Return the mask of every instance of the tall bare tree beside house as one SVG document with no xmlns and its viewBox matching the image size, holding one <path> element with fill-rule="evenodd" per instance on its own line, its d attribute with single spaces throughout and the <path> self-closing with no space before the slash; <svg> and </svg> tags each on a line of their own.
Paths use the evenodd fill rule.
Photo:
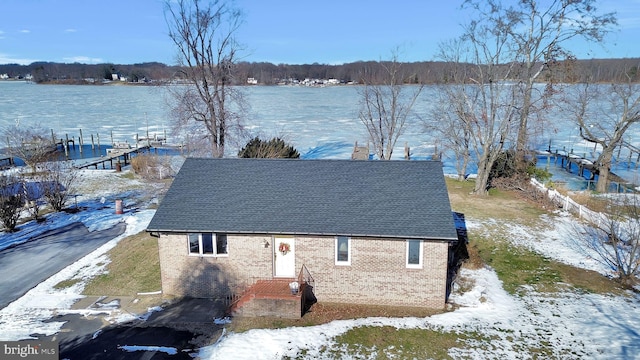
<svg viewBox="0 0 640 360">
<path fill-rule="evenodd" d="M 462 180 L 466 177 L 468 165 L 471 163 L 473 147 L 472 140 L 472 117 L 467 116 L 467 107 L 464 101 L 454 101 L 458 99 L 464 99 L 464 83 L 467 78 L 467 64 L 461 62 L 461 43 L 459 39 L 448 41 L 440 44 L 440 58 L 446 59 L 448 66 L 444 72 L 440 83 L 436 85 L 436 91 L 431 99 L 432 107 L 429 113 L 423 120 L 423 128 L 433 139 L 437 139 L 436 144 L 441 146 L 444 154 L 452 154 L 454 158 L 458 179 Z"/>
<path fill-rule="evenodd" d="M 376 82 L 374 74 L 377 72 L 372 69 L 362 76 L 363 87 L 359 91 L 360 102 L 359 117 L 367 131 L 375 153 L 382 160 L 390 160 L 399 137 L 403 134 L 406 121 L 412 114 L 413 107 L 425 85 L 404 86 L 405 82 L 413 82 L 414 74 L 404 72 L 401 64 L 398 60 L 398 51 L 393 51 L 391 60 L 377 63 L 383 75 Z"/>
<path fill-rule="evenodd" d="M 466 0 L 463 6 L 473 10 L 476 15 L 477 28 L 493 29 L 505 35 L 506 37 L 500 61 L 506 64 L 511 63 L 518 65 L 510 75 L 517 84 L 522 94 L 519 103 L 518 126 L 516 142 L 516 160 L 523 169 L 526 163 L 526 156 L 530 146 L 529 137 L 533 127 L 529 120 L 541 118 L 546 96 L 549 95 L 534 85 L 544 79 L 543 75 L 547 69 L 558 61 L 570 57 L 570 51 L 565 47 L 570 39 L 579 38 L 595 42 L 602 42 L 605 36 L 617 22 L 614 12 L 601 14 L 597 9 L 595 0 L 551 0 L 547 1 L 531 0 L 523 0 L 507 3 L 500 0 Z M 534 124 L 533 129 L 540 129 Z"/>
<path fill-rule="evenodd" d="M 472 156 L 477 162 L 477 174 L 473 193 L 480 195 L 487 195 L 491 170 L 499 155 L 515 140 L 514 129 L 519 113 L 518 105 L 521 99 L 521 93 L 510 81 L 515 65 L 506 66 L 502 65 L 503 52 L 508 50 L 508 34 L 504 28 L 488 28 L 479 23 L 473 22 L 465 28 L 464 36 L 447 44 L 441 45 L 440 57 L 449 64 L 449 68 L 454 69 L 447 74 L 447 81 L 452 83 L 439 86 L 441 102 L 450 104 L 442 110 L 448 113 L 431 119 L 432 122 L 444 121 L 433 125 L 439 126 L 445 131 L 453 129 L 442 136 L 454 136 L 461 152 L 468 146 L 471 150 Z"/>
<path fill-rule="evenodd" d="M 466 110 L 464 104 L 460 102 L 449 102 L 453 95 L 451 92 L 458 90 L 462 92 L 458 85 L 442 85 L 447 89 L 441 90 L 433 97 L 434 105 L 429 114 L 424 122 L 424 130 L 435 139 L 436 143 L 445 154 L 451 154 L 455 161 L 455 165 L 458 176 L 458 180 L 464 180 L 466 176 L 468 167 L 472 160 L 472 136 L 473 126 L 471 117 L 466 115 Z"/>
<path fill-rule="evenodd" d="M 240 126 L 242 102 L 242 94 L 237 87 L 231 87 L 235 80 L 236 65 L 241 47 L 236 39 L 236 34 L 242 23 L 243 19 L 241 11 L 233 7 L 229 1 L 217 0 L 165 0 L 165 11 L 170 37 L 177 49 L 177 59 L 183 70 L 182 76 L 187 82 L 186 86 L 179 87 L 173 86 L 169 88 L 175 99 L 174 115 L 177 129 L 191 135 L 198 134 L 197 138 L 204 138 L 210 147 L 210 156 L 223 158 L 228 140 Z M 191 125 L 196 122 L 196 129 Z"/>
<path fill-rule="evenodd" d="M 640 86 L 629 81 L 625 84 L 613 84 L 607 85 L 587 84 L 581 85 L 573 94 L 568 92 L 562 104 L 567 115 L 578 127 L 581 138 L 597 147 L 600 151 L 594 163 L 599 173 L 596 188 L 597 192 L 607 192 L 611 167 L 615 149 L 625 144 L 625 133 L 632 127 L 640 125 Z"/>
</svg>

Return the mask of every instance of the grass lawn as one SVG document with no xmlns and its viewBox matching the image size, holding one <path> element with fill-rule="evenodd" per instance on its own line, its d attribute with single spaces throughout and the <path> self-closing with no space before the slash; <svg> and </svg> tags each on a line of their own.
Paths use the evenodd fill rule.
<svg viewBox="0 0 640 360">
<path fill-rule="evenodd" d="M 516 296 L 523 285 L 528 285 L 540 292 L 553 292 L 570 289 L 598 293 L 623 293 L 618 284 L 594 272 L 579 269 L 556 262 L 528 250 L 511 245 L 498 225 L 486 225 L 489 231 L 481 234 L 470 231 L 468 248 L 470 256 L 464 267 L 475 268 L 487 264 L 494 268 L 507 291 Z M 460 348 L 462 339 L 470 339 L 490 345 L 490 340 L 477 333 L 451 333 L 432 330 L 409 329 L 399 330 L 389 327 L 360 327 L 355 328 L 336 338 L 337 348 L 350 353 L 357 353 L 367 358 L 429 358 L 448 359 L 447 350 L 455 346 Z M 157 243 L 157 239 L 142 233 L 121 241 L 109 254 L 111 262 L 108 266 L 108 272 L 96 278 L 87 285 L 84 293 L 94 295 L 134 295 L 139 292 L 155 291 L 161 289 Z M 493 191 L 486 197 L 470 195 L 473 186 L 472 182 L 446 179 L 453 210 L 479 221 L 491 219 L 535 226 L 542 214 L 547 213 L 542 208 L 509 192 Z M 231 331 L 240 332 L 255 328 L 276 328 L 294 326 L 309 326 L 326 323 L 333 320 L 378 316 L 392 317 L 415 316 L 425 317 L 446 310 L 434 311 L 416 309 L 317 303 L 302 319 L 292 320 L 265 318 L 251 318 L 235 319 L 229 326 Z M 338 350 L 326 349 L 327 356 Z"/>
<path fill-rule="evenodd" d="M 464 266 L 474 268 L 487 264 L 494 268 L 507 291 L 517 296 L 518 292 L 522 285 L 529 285 L 541 292 L 555 292 L 571 288 L 577 291 L 600 293 L 616 293 L 621 294 L 625 291 L 616 283 L 595 272 L 581 269 L 559 263 L 528 250 L 510 245 L 498 227 L 489 232 L 491 236 L 470 232 L 469 247 L 470 258 Z M 453 347 L 462 347 L 462 340 L 469 339 L 489 345 L 491 340 L 478 333 L 454 333 L 415 329 L 398 329 L 387 327 L 361 327 L 355 328 L 336 338 L 336 342 L 341 350 L 359 354 L 366 358 L 388 359 L 393 358 L 427 358 L 448 359 L 447 350 Z M 470 194 L 473 188 L 473 182 L 461 182 L 451 179 L 446 179 L 453 210 L 465 214 L 465 218 L 472 218 L 476 220 L 497 219 L 516 222 L 529 225 L 538 223 L 540 215 L 546 213 L 538 205 L 519 198 L 514 193 L 492 190 L 488 197 L 480 197 Z M 532 353 L 546 354 L 551 349 L 530 349 Z M 329 356 L 335 349 L 327 349 L 326 352 Z"/>
<path fill-rule="evenodd" d="M 117 246 L 107 253 L 111 261 L 107 266 L 107 272 L 100 275 L 87 284 L 83 293 L 85 295 L 134 296 L 138 293 L 159 291 L 161 289 L 160 270 L 157 238 L 151 237 L 146 231 L 129 237 L 120 241 Z"/>
</svg>

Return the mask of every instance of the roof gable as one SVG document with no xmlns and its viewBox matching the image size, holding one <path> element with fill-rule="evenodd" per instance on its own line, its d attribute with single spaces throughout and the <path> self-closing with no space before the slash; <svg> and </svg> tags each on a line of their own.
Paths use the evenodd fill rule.
<svg viewBox="0 0 640 360">
<path fill-rule="evenodd" d="M 338 160 L 244 159 L 214 159 L 188 158 L 183 165 L 149 225 L 147 231 L 188 232 L 207 231 L 229 233 L 270 233 L 444 239 L 456 239 L 456 234 L 441 163 L 432 161 L 360 161 Z"/>
</svg>

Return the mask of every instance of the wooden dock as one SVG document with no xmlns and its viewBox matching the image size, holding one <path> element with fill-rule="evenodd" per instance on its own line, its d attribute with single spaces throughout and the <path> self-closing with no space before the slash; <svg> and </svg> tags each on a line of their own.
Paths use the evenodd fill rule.
<svg viewBox="0 0 640 360">
<path fill-rule="evenodd" d="M 583 156 L 578 155 L 574 153 L 563 150 L 540 150 L 536 151 L 538 157 L 547 157 L 547 164 L 554 164 L 563 168 L 570 173 L 574 173 L 580 177 L 584 178 L 588 183 L 595 182 L 595 176 L 599 174 L 599 170 L 594 161 Z M 617 184 L 618 192 L 622 189 L 632 188 L 636 186 L 630 181 L 625 179 L 610 170 L 609 177 L 612 184 Z M 627 163 L 627 168 L 631 169 L 632 163 L 637 172 L 640 165 L 640 161 L 633 162 L 631 157 Z M 619 162 L 618 158 L 613 160 L 614 163 Z"/>
<path fill-rule="evenodd" d="M 567 153 L 565 150 L 556 150 L 554 151 L 545 150 L 541 151 L 537 151 L 538 156 L 546 156 L 548 165 L 551 163 L 551 158 L 553 158 L 556 165 L 559 161 L 561 167 L 566 169 L 572 173 L 572 164 L 575 164 L 577 168 L 577 175 L 585 178 L 588 180 L 594 180 L 595 177 L 599 172 L 593 161 L 572 153 Z M 589 171 L 589 177 L 585 177 L 585 170 Z"/>
<path fill-rule="evenodd" d="M 101 165 L 103 169 L 107 169 L 106 163 L 110 163 L 109 168 L 114 169 L 114 162 L 117 164 L 121 164 L 121 166 L 126 166 L 130 162 L 132 155 L 149 151 L 151 147 L 148 145 L 143 146 L 139 146 L 135 148 L 119 148 L 109 149 L 108 155 L 99 159 L 82 164 L 75 167 L 79 169 L 83 169 L 93 167 L 97 170 L 99 165 Z"/>
</svg>

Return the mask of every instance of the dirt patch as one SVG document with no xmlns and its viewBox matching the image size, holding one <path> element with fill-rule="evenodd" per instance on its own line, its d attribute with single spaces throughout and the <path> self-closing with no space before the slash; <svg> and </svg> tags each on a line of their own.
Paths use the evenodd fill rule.
<svg viewBox="0 0 640 360">
<path fill-rule="evenodd" d="M 431 309 L 408 307 L 380 306 L 334 303 L 320 302 L 313 305 L 307 313 L 300 319 L 289 319 L 262 317 L 255 318 L 243 317 L 234 318 L 232 322 L 227 326 L 229 330 L 236 332 L 241 332 L 259 328 L 280 328 L 294 326 L 311 326 L 325 324 L 335 320 L 340 320 L 373 317 L 425 317 L 440 313 L 447 312 L 443 309 Z"/>
<path fill-rule="evenodd" d="M 467 218 L 482 219 L 503 219 L 507 220 L 511 219 L 524 221 L 529 220 L 538 220 L 539 216 L 547 211 L 532 203 L 515 192 L 501 190 L 491 189 L 489 195 L 485 196 L 477 195 L 472 194 L 474 182 L 465 180 L 463 181 L 447 178 L 446 181 L 450 200 L 453 211 L 462 212 Z"/>
</svg>

